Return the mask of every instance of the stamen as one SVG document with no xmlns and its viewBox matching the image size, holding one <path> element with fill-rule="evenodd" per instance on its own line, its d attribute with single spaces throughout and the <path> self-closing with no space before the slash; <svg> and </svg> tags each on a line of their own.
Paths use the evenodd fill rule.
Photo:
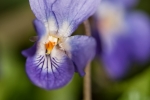
<svg viewBox="0 0 150 100">
<path fill-rule="evenodd" d="M 52 37 L 54 36 L 49 36 L 48 39 L 48 43 L 45 44 L 46 52 L 46 54 L 50 54 L 55 45 L 57 45 L 58 38 Z"/>
</svg>

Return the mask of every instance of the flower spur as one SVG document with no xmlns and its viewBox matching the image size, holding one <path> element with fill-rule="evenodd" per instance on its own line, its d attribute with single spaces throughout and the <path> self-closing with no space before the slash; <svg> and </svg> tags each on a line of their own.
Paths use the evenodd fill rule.
<svg viewBox="0 0 150 100">
<path fill-rule="evenodd" d="M 45 0 L 29 0 L 31 8 L 36 17 L 36 18 L 33 23 L 38 36 L 38 39 L 32 47 L 28 49 L 23 51 L 22 53 L 26 58 L 27 56 L 26 67 L 26 71 L 28 76 L 32 82 L 36 85 L 40 87 L 48 90 L 60 88 L 69 83 L 73 76 L 74 72 L 78 72 L 82 77 L 85 74 L 84 69 L 88 61 L 92 60 L 95 54 L 95 41 L 92 37 L 88 36 L 76 35 L 78 36 L 71 36 L 71 35 L 81 23 L 94 13 L 99 3 L 99 0 Z"/>
</svg>

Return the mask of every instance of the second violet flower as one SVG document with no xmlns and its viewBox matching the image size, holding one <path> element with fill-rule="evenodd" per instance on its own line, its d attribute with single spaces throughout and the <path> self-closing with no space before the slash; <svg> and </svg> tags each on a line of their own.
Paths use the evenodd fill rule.
<svg viewBox="0 0 150 100">
<path fill-rule="evenodd" d="M 97 49 L 99 58 L 101 59 L 105 69 L 110 77 L 113 79 L 121 79 L 126 75 L 129 70 L 130 66 L 134 63 L 133 62 L 143 63 L 147 60 L 150 55 L 150 27 L 150 20 L 148 16 L 145 13 L 137 11 L 130 11 L 127 9 L 138 2 L 135 0 L 102 0 L 101 5 L 100 3 L 99 8 L 97 11 L 95 15 L 95 32 L 93 32 L 97 41 L 98 46 Z"/>
</svg>

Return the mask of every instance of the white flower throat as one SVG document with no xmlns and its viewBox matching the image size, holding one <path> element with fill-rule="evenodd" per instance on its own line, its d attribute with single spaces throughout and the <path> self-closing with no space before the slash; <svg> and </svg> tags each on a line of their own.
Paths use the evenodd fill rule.
<svg viewBox="0 0 150 100">
<path fill-rule="evenodd" d="M 99 18 L 98 28 L 100 32 L 101 31 L 102 34 L 106 34 L 111 35 L 113 33 L 117 33 L 122 30 L 123 30 L 124 24 L 124 10 L 120 5 L 116 5 L 110 2 L 104 1 L 106 2 L 102 2 L 101 7 L 100 5 L 99 9 L 97 13 Z"/>
</svg>

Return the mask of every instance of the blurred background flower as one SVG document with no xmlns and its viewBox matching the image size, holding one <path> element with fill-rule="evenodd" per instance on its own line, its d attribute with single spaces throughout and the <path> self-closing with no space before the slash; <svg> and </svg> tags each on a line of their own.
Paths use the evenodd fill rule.
<svg viewBox="0 0 150 100">
<path fill-rule="evenodd" d="M 95 36 L 98 42 L 102 42 L 98 46 L 98 50 L 102 49 L 99 55 L 99 56 L 102 60 L 102 62 L 105 67 L 104 67 L 107 71 L 109 76 L 114 79 L 118 79 L 122 78 L 126 74 L 129 69 L 129 68 L 133 62 L 137 62 L 142 63 L 147 61 L 148 57 L 150 57 L 150 30 L 150 20 L 147 15 L 142 12 L 136 11 L 132 11 L 128 10 L 124 5 L 123 7 L 124 1 L 123 3 L 118 1 L 106 0 L 102 0 L 102 1 L 95 15 L 96 19 L 97 34 L 100 36 Z M 121 0 L 119 1 L 123 1 L 125 0 Z M 129 1 L 132 2 L 132 0 Z"/>
<path fill-rule="evenodd" d="M 25 58 L 21 55 L 21 51 L 27 48 L 33 44 L 29 41 L 27 42 L 28 39 L 36 34 L 32 25 L 32 20 L 35 18 L 30 9 L 28 1 L 24 0 L 1 0 L 0 3 L 0 100 L 82 100 L 83 96 L 82 95 L 82 79 L 77 73 L 70 84 L 65 87 L 58 90 L 50 91 L 46 91 L 35 86 L 30 82 L 25 73 Z M 125 78 L 120 81 L 113 81 L 108 78 L 102 66 L 100 65 L 99 60 L 95 59 L 92 64 L 92 90 L 93 100 L 150 100 L 150 72 L 149 62 L 145 64 L 134 63 L 131 68 L 131 69 L 127 71 L 128 74 L 126 78 Z M 130 15 L 133 9 L 134 10 L 142 11 L 147 14 L 149 19 L 150 13 L 149 0 L 139 0 L 138 5 L 132 5 L 128 9 Z M 76 34 L 85 33 L 83 25 L 80 25 L 78 29 L 73 33 Z M 143 67 L 136 67 L 141 66 Z"/>
</svg>

